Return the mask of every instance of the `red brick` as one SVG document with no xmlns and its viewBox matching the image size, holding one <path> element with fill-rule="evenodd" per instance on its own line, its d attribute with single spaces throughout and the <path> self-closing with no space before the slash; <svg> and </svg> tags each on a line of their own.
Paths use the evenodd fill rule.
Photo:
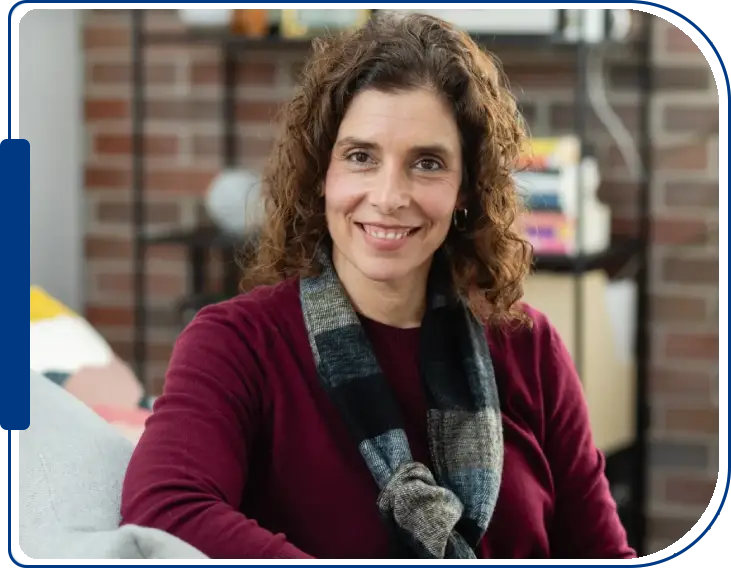
<svg viewBox="0 0 731 568">
<path fill-rule="evenodd" d="M 89 72 L 90 83 L 104 85 L 127 85 L 131 82 L 132 72 L 131 65 L 124 63 L 99 63 L 91 65 Z M 176 69 L 174 65 L 169 63 L 147 63 L 144 70 L 144 75 L 146 84 L 157 86 L 167 84 L 174 83 L 176 79 Z"/>
<path fill-rule="evenodd" d="M 710 164 L 708 147 L 705 142 L 699 141 L 698 143 L 681 145 L 668 146 L 656 148 L 654 152 L 654 167 L 666 171 L 692 171 L 707 170 Z"/>
<path fill-rule="evenodd" d="M 190 82 L 194 85 L 211 85 L 220 86 L 222 77 L 222 65 L 218 62 L 197 62 L 192 63 L 189 71 L 190 75 Z"/>
<path fill-rule="evenodd" d="M 118 135 L 114 134 L 98 134 L 94 140 L 94 148 L 97 153 L 111 155 L 122 155 L 131 154 L 133 150 L 133 141 L 131 135 L 125 134 Z M 167 157 L 177 155 L 180 146 L 178 137 L 173 135 L 147 135 L 144 141 L 144 151 L 147 156 Z"/>
<path fill-rule="evenodd" d="M 162 170 L 149 172 L 146 178 L 147 190 L 176 193 L 185 193 L 204 194 L 208 189 L 213 179 L 220 173 L 216 169 L 206 170 L 194 169 L 188 170 L 176 169 L 174 170 Z"/>
<path fill-rule="evenodd" d="M 101 222 L 128 224 L 132 222 L 133 218 L 132 204 L 130 202 L 114 201 L 104 201 L 99 203 L 96 209 L 96 219 Z M 181 214 L 180 205 L 176 202 L 147 202 L 144 207 L 145 219 L 146 223 L 152 224 L 161 223 L 176 223 L 180 221 Z"/>
<path fill-rule="evenodd" d="M 156 260 L 177 261 L 187 260 L 187 251 L 182 247 L 174 245 L 160 244 L 155 244 L 157 245 L 147 247 L 146 252 L 146 257 L 148 261 Z"/>
<path fill-rule="evenodd" d="M 128 189 L 131 184 L 131 177 L 129 169 L 116 169 L 88 166 L 85 171 L 85 188 L 90 189 Z"/>
<path fill-rule="evenodd" d="M 598 159 L 601 169 L 605 170 L 620 172 L 627 172 L 627 163 L 622 153 L 613 142 L 607 149 L 600 149 L 598 153 Z M 624 177 L 629 177 L 626 173 Z"/>
<path fill-rule="evenodd" d="M 667 107 L 663 113 L 663 122 L 665 130 L 672 133 L 681 132 L 687 132 L 709 134 L 717 134 L 719 131 L 719 110 L 717 104 L 712 106 L 702 105 L 685 105 L 672 105 Z"/>
<path fill-rule="evenodd" d="M 702 478 L 698 476 L 686 475 L 675 475 L 668 478 L 666 482 L 665 493 L 665 497 L 668 502 L 683 505 L 695 505 L 706 506 L 710 503 L 717 484 L 717 479 L 712 479 Z"/>
<path fill-rule="evenodd" d="M 87 27 L 84 31 L 84 47 L 87 51 L 99 48 L 122 47 L 129 47 L 131 38 L 130 29 L 127 27 Z"/>
<path fill-rule="evenodd" d="M 685 408 L 670 408 L 665 410 L 665 428 L 667 432 L 679 434 L 705 434 L 718 435 L 719 431 L 718 408 L 693 409 Z"/>
<path fill-rule="evenodd" d="M 666 26 L 664 46 L 669 53 L 676 54 L 698 54 L 702 57 L 700 50 L 696 44 L 689 38 L 687 34 L 672 24 L 668 23 Z"/>
<path fill-rule="evenodd" d="M 706 91 L 713 82 L 713 77 L 708 68 L 685 65 L 683 66 L 664 67 L 656 66 L 653 70 L 653 91 L 673 92 Z M 611 90 L 621 89 L 630 92 L 637 92 L 637 88 L 644 70 L 634 62 L 630 64 L 619 64 L 611 67 L 609 71 L 609 86 Z"/>
<path fill-rule="evenodd" d="M 89 235 L 86 236 L 85 243 L 85 254 L 86 258 L 91 260 L 96 259 L 131 259 L 133 252 L 132 244 L 131 240 Z M 186 257 L 185 250 L 180 247 L 172 245 L 155 245 L 147 248 L 146 253 L 148 261 L 153 259 L 183 261 Z"/>
<path fill-rule="evenodd" d="M 132 247 L 130 241 L 87 235 L 85 241 L 85 257 L 88 259 L 100 258 L 104 259 L 121 258 L 130 258 L 132 255 Z"/>
<path fill-rule="evenodd" d="M 665 354 L 669 359 L 676 360 L 680 359 L 691 360 L 717 360 L 719 352 L 719 341 L 718 334 L 708 333 L 674 333 L 667 336 L 665 344 Z"/>
<path fill-rule="evenodd" d="M 684 370 L 673 368 L 653 368 L 649 378 L 651 397 L 684 397 L 695 400 L 708 400 L 711 394 L 712 382 L 710 373 Z"/>
<path fill-rule="evenodd" d="M 134 323 L 134 311 L 130 308 L 121 308 L 105 306 L 95 306 L 93 305 L 86 308 L 86 319 L 90 322 L 92 326 L 132 326 Z"/>
<path fill-rule="evenodd" d="M 664 259 L 662 266 L 662 276 L 664 280 L 677 283 L 698 284 L 718 284 L 719 274 L 719 263 L 717 259 L 699 258 L 671 258 Z"/>
<path fill-rule="evenodd" d="M 176 193 L 184 193 L 203 194 L 208 188 L 212 180 L 219 172 L 214 169 L 203 170 L 199 168 L 178 168 L 166 170 L 160 169 L 145 172 L 145 191 L 153 191 Z M 86 171 L 86 186 L 95 189 L 120 189 L 129 190 L 131 183 L 131 172 L 129 168 L 121 169 L 93 167 L 88 167 Z"/>
<path fill-rule="evenodd" d="M 186 290 L 185 272 L 182 270 L 177 274 L 163 274 L 148 270 L 146 274 L 146 293 L 152 296 L 169 298 L 175 300 L 184 294 Z M 103 293 L 111 293 L 112 295 L 120 293 L 128 294 L 134 292 L 134 279 L 132 273 L 103 273 L 97 275 L 95 281 L 98 290 Z"/>
<path fill-rule="evenodd" d="M 273 140 L 267 137 L 242 136 L 237 139 L 236 146 L 237 154 L 248 157 L 259 158 L 268 156 L 272 148 Z M 222 136 L 198 135 L 193 138 L 193 154 L 197 157 L 209 157 L 222 155 Z"/>
<path fill-rule="evenodd" d="M 236 119 L 247 122 L 273 122 L 280 107 L 278 103 L 258 101 L 238 101 L 236 107 Z"/>
<path fill-rule="evenodd" d="M 718 183 L 711 182 L 679 181 L 668 181 L 664 189 L 665 197 L 665 202 L 668 206 L 677 207 L 704 207 L 711 211 L 717 212 L 720 191 L 720 187 Z"/>
<path fill-rule="evenodd" d="M 269 61 L 251 61 L 244 60 L 237 63 L 236 76 L 236 83 L 246 85 L 271 85 L 275 82 L 276 74 L 276 63 Z M 190 79 L 193 85 L 220 85 L 223 78 L 222 66 L 216 62 L 196 62 L 191 65 L 190 74 Z"/>
<path fill-rule="evenodd" d="M 155 260 L 176 261 L 187 261 L 187 250 L 180 246 L 172 244 L 157 244 L 146 247 L 146 258 L 148 262 Z"/>
<path fill-rule="evenodd" d="M 709 229 L 708 224 L 701 220 L 694 219 L 672 218 L 661 218 L 652 220 L 652 242 L 656 244 L 671 245 L 703 244 L 709 241 Z"/>
<path fill-rule="evenodd" d="M 504 69 L 510 85 L 513 89 L 530 91 L 531 90 L 562 90 L 575 88 L 575 62 L 563 60 L 551 62 L 547 61 L 538 63 L 515 63 L 509 62 L 505 63 Z"/>
<path fill-rule="evenodd" d="M 127 118 L 130 113 L 130 106 L 127 100 L 87 100 L 85 103 L 85 117 L 87 121 L 99 120 L 118 119 Z"/>
<path fill-rule="evenodd" d="M 682 296 L 676 295 L 672 296 L 666 295 L 655 295 L 652 299 L 652 318 L 655 323 L 701 323 L 707 321 L 707 306 L 704 298 Z"/>
<path fill-rule="evenodd" d="M 150 120 L 165 121 L 173 122 L 177 124 L 183 121 L 215 121 L 220 120 L 221 110 L 220 103 L 216 101 L 204 100 L 192 97 L 181 100 L 148 100 L 146 106 L 146 118 Z"/>
<path fill-rule="evenodd" d="M 621 182 L 606 180 L 601 183 L 597 192 L 597 196 L 602 202 L 610 205 L 617 204 L 623 204 L 634 203 L 638 199 L 640 190 L 639 184 L 632 182 Z"/>
</svg>

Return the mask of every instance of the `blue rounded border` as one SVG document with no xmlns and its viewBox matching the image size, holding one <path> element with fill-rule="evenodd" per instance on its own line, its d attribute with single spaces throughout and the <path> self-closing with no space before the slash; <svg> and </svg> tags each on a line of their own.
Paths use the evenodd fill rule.
<svg viewBox="0 0 731 568">
<path fill-rule="evenodd" d="M 720 132 L 721 171 L 720 182 L 720 336 L 721 340 L 720 359 L 720 466 L 721 496 L 719 508 L 702 529 L 682 550 L 663 560 L 635 564 L 648 566 L 659 564 L 682 566 L 731 566 L 731 547 L 724 536 L 731 533 L 731 524 L 729 520 L 731 477 L 728 458 L 729 440 L 728 405 L 729 399 L 726 342 L 727 303 L 726 299 L 727 237 L 726 220 L 728 203 L 727 198 L 728 127 L 727 112 L 730 91 L 729 56 L 721 49 L 728 41 L 725 37 L 727 20 L 722 14 L 726 1 L 687 2 L 685 14 L 675 2 L 639 2 L 630 0 L 631 3 L 661 8 L 673 14 L 719 62 L 721 115 Z M 24 363 L 16 357 L 21 351 L 17 334 L 9 334 L 5 342 L 7 355 L 5 362 L 4 381 L 8 384 L 0 402 L 0 559 L 9 566 L 21 566 L 10 550 L 18 547 L 18 492 L 12 488 L 18 488 L 18 431 L 27 429 L 29 420 L 29 404 L 28 385 L 14 378 L 25 374 Z M 0 170 L 6 179 L 3 186 L 8 211 L 12 211 L 2 226 L 6 243 L 12 243 L 5 252 L 6 277 L 2 279 L 2 286 L 6 287 L 6 316 L 10 321 L 25 322 L 25 314 L 21 319 L 19 297 L 28 290 L 20 284 L 16 269 L 21 263 L 17 233 L 11 233 L 20 215 L 14 214 L 27 204 L 21 197 L 30 189 L 30 152 L 28 142 L 3 140 L 0 146 Z M 18 2 L 12 6 L 8 14 L 8 101 L 12 93 L 12 28 L 14 10 L 27 2 Z M 92 3 L 109 7 L 130 7 L 130 4 Z M 8 139 L 12 126 L 10 106 L 8 102 Z M 42 5 L 56 8 L 64 5 L 59 2 Z M 146 3 L 169 7 L 172 2 Z M 583 2 L 601 7 L 606 2 Z M 92 5 L 91 1 L 74 3 Z M 719 38 L 714 43 L 710 35 Z"/>
</svg>

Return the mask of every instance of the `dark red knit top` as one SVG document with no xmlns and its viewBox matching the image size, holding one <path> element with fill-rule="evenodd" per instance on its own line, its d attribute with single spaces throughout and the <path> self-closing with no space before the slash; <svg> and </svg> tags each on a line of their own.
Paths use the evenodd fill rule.
<svg viewBox="0 0 731 568">
<path fill-rule="evenodd" d="M 376 508 L 377 488 L 339 415 L 318 382 L 294 279 L 203 309 L 177 340 L 163 391 L 128 468 L 122 499 L 123 523 L 154 527 L 174 534 L 212 558 L 387 558 L 388 537 Z M 580 383 L 564 345 L 542 313 L 525 307 L 534 322 L 532 329 L 491 330 L 488 335 L 502 406 L 505 448 L 503 479 L 497 509 L 478 553 L 485 558 L 633 558 L 636 553 L 629 547 L 604 475 L 604 460 L 593 443 Z M 364 319 L 363 323 L 382 368 L 400 404 L 414 458 L 429 465 L 425 412 L 418 367 L 418 329 L 398 329 Z"/>
</svg>

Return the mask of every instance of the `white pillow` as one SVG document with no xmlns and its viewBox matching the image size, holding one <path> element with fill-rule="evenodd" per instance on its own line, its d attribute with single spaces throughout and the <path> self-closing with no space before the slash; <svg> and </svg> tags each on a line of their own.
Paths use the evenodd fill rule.
<svg viewBox="0 0 731 568">
<path fill-rule="evenodd" d="M 176 559 L 203 559 L 204 555 L 175 537 L 161 531 L 135 526 L 119 527 L 122 483 L 127 465 L 133 451 L 133 444 L 85 405 L 54 383 L 30 371 L 30 428 L 20 432 L 19 455 L 20 505 L 20 548 L 32 559 L 131 559 L 135 558 Z"/>
</svg>

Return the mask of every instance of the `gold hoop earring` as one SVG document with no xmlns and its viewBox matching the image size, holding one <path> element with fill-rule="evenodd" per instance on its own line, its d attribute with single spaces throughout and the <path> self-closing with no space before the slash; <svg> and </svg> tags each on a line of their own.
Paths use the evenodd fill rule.
<svg viewBox="0 0 731 568">
<path fill-rule="evenodd" d="M 453 222 L 454 226 L 458 231 L 462 232 L 467 229 L 467 225 L 468 211 L 465 207 L 461 209 L 455 209 L 453 213 Z"/>
</svg>

